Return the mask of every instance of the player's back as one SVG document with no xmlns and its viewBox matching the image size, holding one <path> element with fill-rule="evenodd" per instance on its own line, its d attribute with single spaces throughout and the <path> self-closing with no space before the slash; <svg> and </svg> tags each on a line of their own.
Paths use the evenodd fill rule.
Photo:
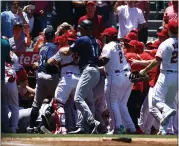
<svg viewBox="0 0 179 146">
<path fill-rule="evenodd" d="M 65 74 L 67 72 L 72 72 L 78 74 L 80 74 L 79 67 L 76 65 L 67 65 L 69 66 L 62 67 L 61 72 L 61 74 Z M 70 56 L 64 56 L 64 58 L 60 61 L 62 62 L 60 62 L 62 66 L 66 64 L 71 63 L 73 60 L 73 55 L 68 55 Z"/>
<path fill-rule="evenodd" d="M 160 69 L 163 70 L 168 70 L 177 71 L 178 69 L 178 39 L 176 38 L 170 38 L 166 40 L 160 45 L 158 50 L 156 56 L 160 55 L 162 56 L 162 60 Z"/>
<path fill-rule="evenodd" d="M 106 45 L 106 48 L 110 50 L 110 56 L 109 60 L 110 59 L 108 63 L 105 66 L 105 68 L 106 72 L 110 73 L 114 73 L 117 70 L 122 71 L 123 69 L 123 62 L 124 54 L 121 48 L 119 43 L 113 41 Z"/>
</svg>

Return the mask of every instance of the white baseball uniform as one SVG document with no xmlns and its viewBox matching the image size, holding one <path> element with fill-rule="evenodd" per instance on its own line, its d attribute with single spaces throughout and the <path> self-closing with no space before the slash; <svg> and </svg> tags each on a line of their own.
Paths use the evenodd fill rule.
<svg viewBox="0 0 179 146">
<path fill-rule="evenodd" d="M 153 99 L 153 103 L 152 101 L 153 106 L 158 108 L 164 114 L 159 113 L 158 116 L 159 119 L 172 108 L 173 102 L 174 102 L 177 91 L 178 73 L 178 39 L 176 38 L 170 38 L 161 43 L 161 44 L 158 49 L 156 54 L 156 58 L 161 59 L 160 72 L 157 82 L 154 88 Z"/>
<path fill-rule="evenodd" d="M 123 119 L 125 119 L 124 116 L 127 116 L 123 114 L 128 112 L 126 112 L 125 104 L 121 109 L 121 105 L 127 103 L 125 97 L 124 98 L 125 92 L 124 87 L 126 83 L 127 78 L 124 73 L 123 70 L 123 62 L 125 58 L 124 59 L 124 54 L 121 48 L 119 43 L 112 41 L 104 46 L 101 56 L 109 59 L 109 61 L 104 67 L 104 69 L 106 73 L 105 85 L 104 89 L 105 95 L 107 101 L 107 105 L 110 112 L 111 119 L 112 119 L 110 124 L 111 128 L 111 130 L 116 129 L 116 130 L 119 129 L 122 124 L 122 120 L 121 117 L 122 115 Z M 121 111 L 125 112 L 121 115 L 121 113 Z"/>
<path fill-rule="evenodd" d="M 80 74 L 79 67 L 76 65 L 69 65 L 65 67 L 62 67 L 61 70 L 61 79 L 60 77 L 59 82 L 55 91 L 55 97 L 58 101 L 60 103 L 64 105 L 65 105 L 71 94 L 72 99 L 74 96 L 75 90 L 78 82 L 79 80 Z M 53 56 L 53 57 L 56 61 L 61 63 L 61 65 L 67 64 L 73 61 L 73 57 L 72 55 L 68 56 L 63 56 L 61 53 L 61 55 L 58 53 Z M 65 106 L 68 107 L 66 110 L 66 115 L 68 115 L 68 125 L 74 125 L 73 121 L 74 121 L 72 114 L 71 109 L 69 108 L 71 106 Z M 61 107 L 58 109 L 61 114 L 65 113 L 64 108 L 64 107 Z M 72 102 L 69 102 L 69 104 L 73 105 Z M 73 108 L 72 106 L 71 108 Z M 68 112 L 67 110 L 68 109 Z"/>
<path fill-rule="evenodd" d="M 5 85 L 4 92 L 5 90 L 4 96 L 6 96 L 8 103 L 8 107 L 11 113 L 10 128 L 10 129 L 12 133 L 16 133 L 16 129 L 18 128 L 18 124 L 19 110 L 19 101 L 18 90 L 16 82 L 16 72 L 18 65 L 18 58 L 15 53 L 11 52 L 10 56 L 14 62 L 14 64 L 13 65 L 9 64 L 6 63 L 5 68 Z"/>
</svg>

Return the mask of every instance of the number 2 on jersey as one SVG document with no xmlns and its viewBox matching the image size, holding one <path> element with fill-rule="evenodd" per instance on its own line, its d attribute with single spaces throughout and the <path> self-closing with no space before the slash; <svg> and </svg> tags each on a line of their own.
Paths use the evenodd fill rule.
<svg viewBox="0 0 179 146">
<path fill-rule="evenodd" d="M 120 63 L 123 63 L 123 59 L 122 61 L 123 55 L 121 51 L 120 50 L 119 55 Z"/>
<path fill-rule="evenodd" d="M 172 54 L 171 63 L 177 63 L 178 59 L 178 51 L 173 51 Z"/>
</svg>

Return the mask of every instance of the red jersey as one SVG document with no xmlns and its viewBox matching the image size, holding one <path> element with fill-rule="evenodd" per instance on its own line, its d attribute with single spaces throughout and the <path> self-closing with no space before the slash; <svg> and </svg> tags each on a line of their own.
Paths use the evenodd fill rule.
<svg viewBox="0 0 179 146">
<path fill-rule="evenodd" d="M 87 15 L 85 15 L 81 17 L 78 21 L 78 25 L 80 25 L 80 23 L 84 20 L 88 19 L 88 20 L 92 21 L 92 26 L 93 24 L 92 29 L 92 33 L 95 38 L 100 39 L 100 35 L 103 31 L 104 28 L 102 16 L 98 15 L 95 15 L 94 19 L 91 20 L 90 18 L 89 20 Z"/>
</svg>

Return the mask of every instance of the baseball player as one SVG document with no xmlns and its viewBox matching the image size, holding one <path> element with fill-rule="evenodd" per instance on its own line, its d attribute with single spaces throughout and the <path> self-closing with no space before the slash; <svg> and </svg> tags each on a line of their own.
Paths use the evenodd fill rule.
<svg viewBox="0 0 179 146">
<path fill-rule="evenodd" d="M 123 129 L 121 115 L 124 120 L 126 122 L 130 116 L 126 115 L 126 113 L 128 113 L 126 106 L 127 102 L 125 101 L 124 92 L 123 86 L 126 82 L 127 78 L 124 73 L 123 68 L 124 54 L 121 48 L 119 43 L 117 41 L 117 31 L 116 29 L 111 27 L 112 28 L 106 28 L 102 34 L 103 37 L 105 37 L 106 44 L 103 48 L 102 53 L 100 57 L 100 65 L 103 65 L 106 75 L 104 91 L 105 93 L 105 97 L 107 101 L 107 105 L 110 113 L 111 118 L 110 127 L 114 134 L 121 134 Z M 124 116 L 120 114 L 122 110 L 128 118 L 124 118 Z"/>
<path fill-rule="evenodd" d="M 163 42 L 161 44 L 158 49 L 156 54 L 156 58 L 144 69 L 140 71 L 140 74 L 145 74 L 158 64 L 162 64 L 160 66 L 160 73 L 156 84 L 154 88 L 154 90 L 152 102 L 153 106 L 159 109 L 163 113 L 159 113 L 157 116 L 160 122 L 160 127 L 164 128 L 163 129 L 160 134 L 165 135 L 166 133 L 166 129 L 170 117 L 176 114 L 176 110 L 172 108 L 171 103 L 173 103 L 177 92 L 177 76 L 178 68 L 177 70 L 178 58 L 178 36 L 177 38 L 178 30 L 178 21 L 169 21 L 168 26 L 168 32 L 169 38 Z"/>
<path fill-rule="evenodd" d="M 72 54 L 69 56 L 65 56 L 61 57 L 59 53 L 58 51 L 54 56 L 47 60 L 50 65 L 60 63 L 62 68 L 61 69 L 61 77 L 57 86 L 55 93 L 55 102 L 53 106 L 54 108 L 56 119 L 57 119 L 56 124 L 56 130 L 55 134 L 65 134 L 67 133 L 66 124 L 66 120 L 64 107 L 66 103 L 70 96 L 70 94 L 73 98 L 75 91 L 80 75 L 79 67 L 78 66 L 74 64 L 73 54 Z M 76 33 L 73 31 L 67 31 L 63 36 L 65 40 L 66 44 L 63 45 L 65 46 L 72 45 L 76 38 Z M 69 119 L 71 116 L 70 114 Z"/>
<path fill-rule="evenodd" d="M 58 49 L 56 45 L 53 42 L 55 38 L 55 31 L 51 28 L 47 28 L 44 30 L 45 40 L 46 38 L 46 43 L 42 46 L 39 54 L 40 58 L 38 64 L 39 64 L 38 69 L 38 74 L 36 87 L 36 91 L 34 99 L 32 106 L 32 109 L 30 117 L 30 126 L 26 128 L 29 133 L 34 133 L 34 127 L 36 126 L 35 123 L 38 116 L 39 110 L 41 106 L 43 101 L 45 98 L 49 98 L 50 99 L 54 97 L 54 93 L 58 82 L 59 76 L 59 74 L 58 67 L 52 65 L 48 65 L 47 62 L 48 59 L 57 53 Z"/>
<path fill-rule="evenodd" d="M 80 133 L 84 133 L 84 120 L 86 121 L 89 127 L 89 132 L 92 133 L 97 133 L 97 130 L 100 123 L 94 119 L 93 112 L 92 114 L 91 109 L 94 109 L 94 106 L 95 100 L 93 96 L 93 89 L 97 84 L 99 80 L 100 74 L 98 68 L 98 52 L 99 44 L 98 44 L 96 39 L 92 36 L 92 22 L 88 20 L 84 20 L 80 23 L 79 28 L 81 35 L 81 37 L 76 40 L 68 49 L 68 47 L 62 48 L 60 49 L 60 53 L 63 55 L 70 55 L 73 51 L 73 53 L 77 53 L 79 57 L 79 68 L 81 72 L 81 75 L 78 83 L 76 88 L 75 95 L 74 99 L 76 107 L 79 112 L 78 113 L 77 126 L 76 124 L 77 130 L 69 133 L 73 134 Z M 88 101 L 88 104 L 85 102 Z M 87 105 L 89 104 L 90 106 Z"/>
<path fill-rule="evenodd" d="M 15 134 L 18 127 L 19 108 L 19 99 L 17 86 L 16 79 L 16 71 L 18 68 L 18 58 L 16 54 L 11 51 L 10 50 L 10 55 L 12 59 L 13 63 L 14 61 L 13 65 L 6 63 L 5 66 L 5 90 L 4 88 L 5 93 L 4 95 L 7 99 L 8 103 L 8 107 L 11 113 L 10 120 L 10 132 Z"/>
</svg>

